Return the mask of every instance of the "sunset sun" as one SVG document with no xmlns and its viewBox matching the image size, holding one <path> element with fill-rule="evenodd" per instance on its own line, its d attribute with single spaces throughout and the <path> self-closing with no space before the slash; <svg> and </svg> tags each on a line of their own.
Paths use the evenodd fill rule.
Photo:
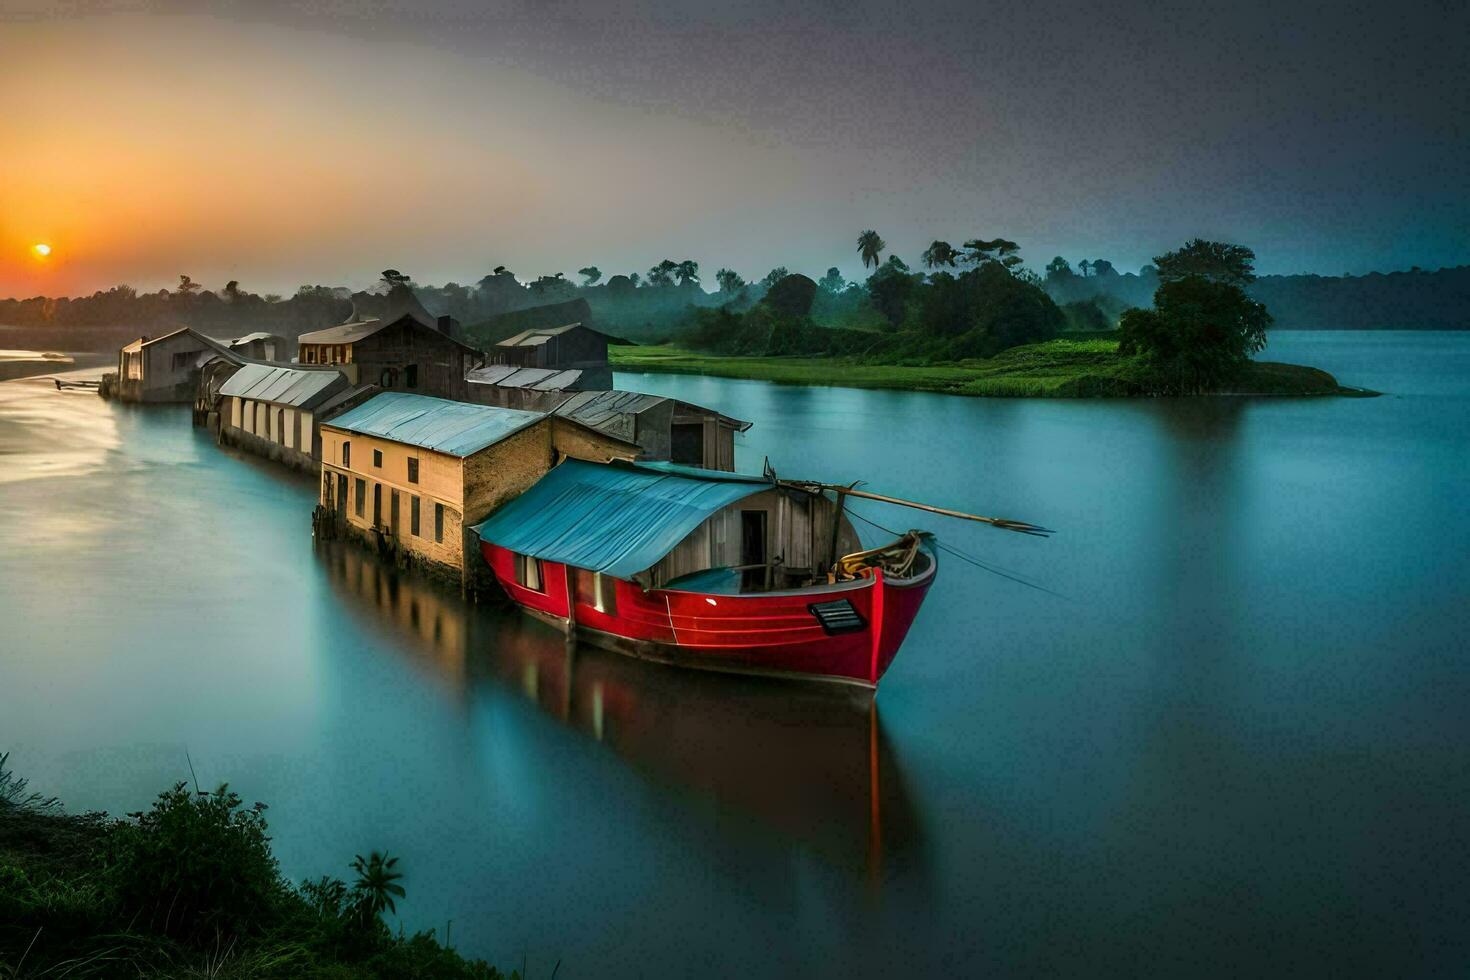
<svg viewBox="0 0 1470 980">
<path fill-rule="evenodd" d="M 49 257 L 52 251 L 52 247 L 48 244 L 44 243 L 37 243 L 32 246 L 32 250 L 34 254 L 41 258 Z"/>
</svg>

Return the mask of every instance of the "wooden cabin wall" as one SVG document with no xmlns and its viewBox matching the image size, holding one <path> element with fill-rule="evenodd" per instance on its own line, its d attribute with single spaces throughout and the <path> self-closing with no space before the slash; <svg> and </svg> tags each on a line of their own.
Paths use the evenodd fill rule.
<svg viewBox="0 0 1470 980">
<path fill-rule="evenodd" d="M 772 488 L 731 505 L 712 515 L 654 567 L 652 577 L 655 588 L 687 574 L 714 567 L 730 567 L 741 565 L 741 512 L 761 510 L 766 512 L 766 551 L 768 559 L 783 558 L 782 566 L 793 580 L 825 572 L 835 559 L 831 552 L 831 530 L 835 505 L 832 499 Z M 861 545 L 850 521 L 844 515 L 839 530 L 837 554 L 846 554 L 860 549 Z M 795 581 L 777 581 L 777 588 L 789 585 Z"/>
</svg>

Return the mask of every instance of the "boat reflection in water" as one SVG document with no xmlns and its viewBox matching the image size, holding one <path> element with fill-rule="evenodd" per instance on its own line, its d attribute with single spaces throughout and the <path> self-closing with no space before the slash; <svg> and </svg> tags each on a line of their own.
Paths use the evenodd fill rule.
<svg viewBox="0 0 1470 980">
<path fill-rule="evenodd" d="M 880 880 L 885 863 L 918 857 L 918 818 L 869 692 L 684 670 L 630 658 L 584 645 L 570 646 L 562 633 L 521 614 L 514 606 L 475 606 L 413 572 L 395 569 L 350 543 L 324 542 L 316 550 L 334 588 L 364 616 L 403 639 L 401 646 L 468 700 L 479 686 L 496 684 L 515 689 L 556 719 L 610 747 L 648 777 L 689 790 L 744 813 L 800 843 L 833 864 L 865 870 L 874 881 Z"/>
</svg>

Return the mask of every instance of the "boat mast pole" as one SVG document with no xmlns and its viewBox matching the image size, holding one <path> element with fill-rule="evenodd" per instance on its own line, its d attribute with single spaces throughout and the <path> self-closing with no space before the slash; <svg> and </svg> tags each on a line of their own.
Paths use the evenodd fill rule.
<svg viewBox="0 0 1470 980">
<path fill-rule="evenodd" d="M 1049 529 L 1026 522 L 1008 519 L 975 515 L 954 510 L 855 489 L 855 485 L 846 486 L 816 483 L 803 483 L 795 481 L 780 481 L 795 487 L 818 491 L 831 490 L 837 493 L 839 514 L 844 500 L 847 495 L 908 507 L 946 516 L 983 523 L 1004 529 L 1042 536 L 1052 533 Z M 834 561 L 836 549 L 834 528 Z"/>
</svg>

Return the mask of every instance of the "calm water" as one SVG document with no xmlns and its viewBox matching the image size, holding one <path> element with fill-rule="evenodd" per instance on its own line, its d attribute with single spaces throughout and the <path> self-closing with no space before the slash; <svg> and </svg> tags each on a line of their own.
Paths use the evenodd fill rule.
<svg viewBox="0 0 1470 980">
<path fill-rule="evenodd" d="M 1013 973 L 1231 975 L 1268 973 L 1462 975 L 1470 964 L 1470 637 L 1470 334 L 1280 334 L 1267 356 L 1314 364 L 1389 395 L 1375 399 L 1076 402 L 978 400 L 662 376 L 623 376 L 620 383 L 716 406 L 757 423 L 739 444 L 740 466 L 867 482 L 877 490 L 1048 524 L 1060 533 L 1043 541 L 870 505 L 858 510 L 887 526 L 929 525 L 948 543 L 1060 593 L 1052 596 L 949 559 L 875 707 L 766 684 L 692 675 L 565 646 L 549 629 L 392 576 L 352 549 L 314 551 L 308 525 L 314 485 L 220 451 L 177 410 L 131 410 L 24 380 L 0 386 L 0 746 L 35 784 L 80 808 L 135 809 L 189 769 L 269 803 L 278 854 L 291 877 L 345 872 L 353 852 L 383 846 L 404 857 L 409 927 L 451 926 L 455 944 L 499 963 L 567 976 L 759 972 L 801 976 Z"/>
</svg>

